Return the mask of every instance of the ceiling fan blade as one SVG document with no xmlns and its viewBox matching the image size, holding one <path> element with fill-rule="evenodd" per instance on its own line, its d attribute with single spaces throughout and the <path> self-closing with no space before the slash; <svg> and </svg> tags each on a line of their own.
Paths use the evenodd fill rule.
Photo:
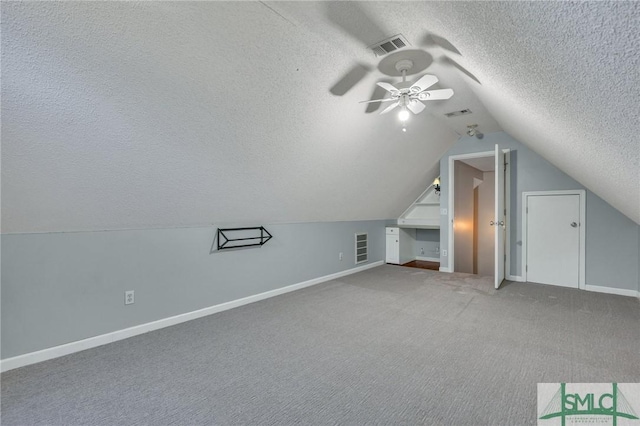
<svg viewBox="0 0 640 426">
<path fill-rule="evenodd" d="M 445 100 L 451 98 L 455 92 L 451 89 L 438 89 L 440 90 L 425 91 L 418 94 L 418 100 Z"/>
<path fill-rule="evenodd" d="M 401 91 L 389 83 L 383 82 L 377 82 L 376 84 L 389 92 L 394 93 L 398 93 Z"/>
<path fill-rule="evenodd" d="M 329 22 L 359 42 L 365 47 L 370 45 L 389 36 L 390 32 L 367 12 L 367 5 L 364 5 L 359 2 L 324 2 L 325 10 L 325 15 Z"/>
<path fill-rule="evenodd" d="M 385 99 L 380 99 L 365 101 L 361 101 L 358 103 L 367 103 L 382 102 L 397 101 L 397 98 L 383 98 Z"/>
<path fill-rule="evenodd" d="M 356 64 L 352 69 L 335 84 L 330 88 L 330 93 L 337 96 L 342 96 L 345 94 L 359 82 L 364 78 L 369 71 L 368 67 L 360 64 Z"/>
<path fill-rule="evenodd" d="M 444 64 L 450 65 L 456 68 L 464 74 L 479 84 L 482 84 L 477 77 L 470 72 L 461 65 L 452 59 L 445 56 L 442 60 L 441 62 L 446 63 Z"/>
<path fill-rule="evenodd" d="M 374 84 L 374 89 L 369 99 L 382 99 L 386 96 L 387 92 L 382 88 Z M 378 102 L 368 103 L 364 112 L 368 114 L 372 113 L 378 110 L 383 104 Z"/>
<path fill-rule="evenodd" d="M 426 74 L 417 81 L 409 88 L 412 93 L 417 93 L 423 91 L 432 86 L 438 82 L 438 78 L 433 75 Z"/>
<path fill-rule="evenodd" d="M 425 109 L 425 105 L 420 101 L 415 99 L 413 99 L 408 103 L 407 108 L 415 114 L 419 114 L 421 112 Z"/>
<path fill-rule="evenodd" d="M 380 114 L 384 114 L 387 113 L 399 105 L 399 102 L 396 102 L 390 105 L 382 111 L 381 112 Z"/>
<path fill-rule="evenodd" d="M 427 47 L 436 45 L 451 52 L 461 55 L 460 51 L 450 42 L 446 39 L 437 35 L 433 34 L 427 34 L 423 39 L 421 44 Z"/>
</svg>

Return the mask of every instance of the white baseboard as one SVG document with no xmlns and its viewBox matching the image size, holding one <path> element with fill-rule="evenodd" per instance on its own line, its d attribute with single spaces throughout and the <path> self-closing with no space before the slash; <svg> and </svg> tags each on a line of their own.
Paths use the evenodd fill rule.
<svg viewBox="0 0 640 426">
<path fill-rule="evenodd" d="M 524 278 L 521 276 L 520 276 L 509 275 L 504 278 L 507 280 L 517 282 L 526 282 Z"/>
<path fill-rule="evenodd" d="M 452 273 L 452 270 L 450 268 L 446 267 L 440 267 L 439 270 L 441 272 Z"/>
<path fill-rule="evenodd" d="M 1 360 L 0 365 L 0 371 L 6 371 L 70 354 L 99 346 L 181 323 L 227 310 L 276 296 L 328 281 L 352 274 L 383 265 L 383 260 L 372 263 L 280 288 L 190 312 L 139 325 L 93 337 L 53 347 Z"/>
<path fill-rule="evenodd" d="M 613 288 L 601 286 L 590 285 L 586 285 L 584 290 L 595 292 L 605 293 L 625 296 L 636 297 L 640 297 L 640 292 L 634 290 L 626 289 Z"/>
<path fill-rule="evenodd" d="M 438 262 L 438 263 L 440 262 L 440 258 L 429 257 L 421 256 L 416 256 L 416 260 L 425 261 Z"/>
</svg>

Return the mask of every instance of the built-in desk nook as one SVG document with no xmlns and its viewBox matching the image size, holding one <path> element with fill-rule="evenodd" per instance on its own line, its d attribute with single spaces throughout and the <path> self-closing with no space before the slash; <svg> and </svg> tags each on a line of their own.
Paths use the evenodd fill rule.
<svg viewBox="0 0 640 426">
<path fill-rule="evenodd" d="M 440 223 L 440 208 L 439 179 L 430 186 L 418 198 L 397 220 L 397 225 L 386 226 L 386 263 L 425 268 L 430 269 L 436 269 L 434 263 L 440 263 L 440 239 L 439 235 Z"/>
</svg>

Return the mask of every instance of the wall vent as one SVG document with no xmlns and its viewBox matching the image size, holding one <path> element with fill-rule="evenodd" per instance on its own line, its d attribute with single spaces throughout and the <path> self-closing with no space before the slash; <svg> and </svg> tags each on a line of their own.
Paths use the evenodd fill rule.
<svg viewBox="0 0 640 426">
<path fill-rule="evenodd" d="M 369 261 L 368 260 L 368 233 L 360 233 L 355 235 L 355 263 L 357 264 Z"/>
<path fill-rule="evenodd" d="M 406 39 L 402 34 L 397 34 L 397 35 L 381 41 L 369 47 L 373 51 L 376 56 L 383 56 L 389 53 L 399 49 L 410 45 Z"/>
<path fill-rule="evenodd" d="M 446 113 L 445 116 L 449 118 L 459 116 L 471 114 L 473 112 L 469 109 L 463 109 L 463 110 Z"/>
</svg>

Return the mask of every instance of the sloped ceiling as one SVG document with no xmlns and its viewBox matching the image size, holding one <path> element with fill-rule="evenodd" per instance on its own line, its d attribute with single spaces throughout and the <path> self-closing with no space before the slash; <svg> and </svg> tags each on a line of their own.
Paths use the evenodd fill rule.
<svg viewBox="0 0 640 426">
<path fill-rule="evenodd" d="M 637 3 L 418 3 L 144 2 L 2 3 L 2 232 L 34 232 L 206 225 L 213 223 L 259 223 L 396 218 L 437 174 L 437 161 L 470 122 L 478 123 L 484 134 L 504 129 L 568 173 L 635 221 L 640 222 L 638 118 L 638 9 Z M 429 103 L 426 111 L 410 120 L 407 133 L 402 133 L 395 114 L 368 114 L 358 101 L 370 99 L 376 80 L 398 81 L 380 73 L 366 45 L 398 33 L 434 58 L 427 71 L 440 77 L 440 87 L 452 87 L 457 94 L 450 100 Z M 342 97 L 328 91 L 353 67 L 371 70 Z M 443 113 L 469 107 L 475 114 L 461 119 L 445 119 Z M 429 34 L 438 35 L 451 45 L 430 42 Z"/>
</svg>

